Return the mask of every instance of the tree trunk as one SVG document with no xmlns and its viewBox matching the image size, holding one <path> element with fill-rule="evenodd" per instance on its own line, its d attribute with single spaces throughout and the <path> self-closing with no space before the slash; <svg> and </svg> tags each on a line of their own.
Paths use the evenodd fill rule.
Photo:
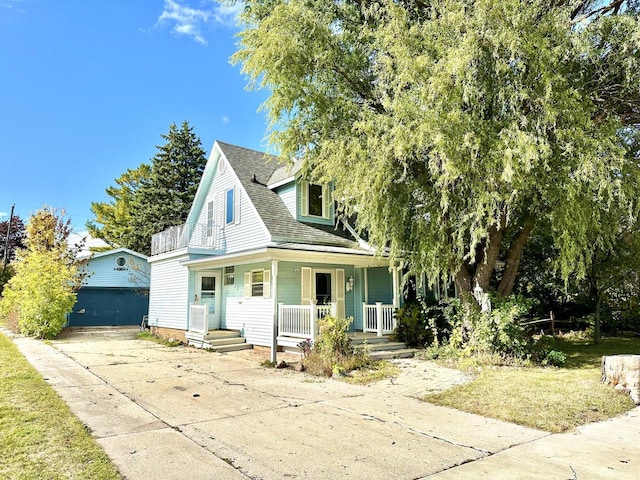
<svg viewBox="0 0 640 480">
<path fill-rule="evenodd" d="M 533 229 L 535 224 L 535 220 L 533 215 L 529 215 L 524 224 L 514 236 L 507 252 L 505 267 L 498 289 L 498 294 L 502 296 L 507 296 L 511 294 L 513 289 L 520 262 L 524 248 Z"/>
<path fill-rule="evenodd" d="M 484 291 L 488 290 L 493 272 L 499 256 L 501 243 L 503 238 L 505 224 L 504 215 L 499 226 L 494 226 L 490 228 L 484 253 L 482 257 L 483 261 L 479 261 L 477 265 L 471 288 L 475 286 L 476 281 Z"/>
</svg>

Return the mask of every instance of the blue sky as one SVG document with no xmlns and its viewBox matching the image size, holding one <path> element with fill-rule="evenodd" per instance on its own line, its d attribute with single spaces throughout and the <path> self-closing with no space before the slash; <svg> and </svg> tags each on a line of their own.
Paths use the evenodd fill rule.
<svg viewBox="0 0 640 480">
<path fill-rule="evenodd" d="M 86 221 L 92 218 L 90 207 L 91 201 L 108 201 L 105 190 L 123 172 L 151 159 L 171 123 L 190 122 L 208 153 L 216 139 L 260 150 L 266 149 L 264 112 L 257 112 L 267 93 L 246 91 L 246 78 L 228 62 L 237 45 L 235 11 L 223 8 L 213 0 L 0 0 L 0 220 L 6 220 L 12 204 L 26 223 L 31 214 L 44 205 L 65 209 L 77 232 L 83 230 Z"/>
</svg>

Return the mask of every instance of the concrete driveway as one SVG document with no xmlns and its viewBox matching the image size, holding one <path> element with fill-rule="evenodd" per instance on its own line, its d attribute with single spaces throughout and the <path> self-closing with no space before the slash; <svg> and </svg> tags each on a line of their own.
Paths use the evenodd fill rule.
<svg viewBox="0 0 640 480">
<path fill-rule="evenodd" d="M 331 379 L 320 379 L 288 370 L 264 369 L 259 364 L 267 355 L 254 351 L 221 354 L 181 347 L 170 348 L 133 338 L 131 331 L 119 335 L 75 334 L 50 344 L 16 336 L 14 342 L 94 434 L 126 479 L 276 479 L 363 478 L 488 478 L 573 479 L 594 478 L 637 479 L 640 468 L 640 409 L 608 422 L 586 426 L 570 434 L 555 435 L 422 402 L 386 385 L 355 386 Z"/>
</svg>

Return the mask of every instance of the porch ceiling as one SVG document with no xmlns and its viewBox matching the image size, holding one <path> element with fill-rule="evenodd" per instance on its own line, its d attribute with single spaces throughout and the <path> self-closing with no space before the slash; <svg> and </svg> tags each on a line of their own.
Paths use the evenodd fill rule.
<svg viewBox="0 0 640 480">
<path fill-rule="evenodd" d="M 333 264 L 351 265 L 358 268 L 389 266 L 389 258 L 377 256 L 371 253 L 355 249 L 336 247 L 313 246 L 300 244 L 288 244 L 284 245 L 271 246 L 253 250 L 222 255 L 181 262 L 187 267 L 196 269 L 221 267 L 232 264 L 237 265 L 270 261 L 286 261 L 306 263 Z"/>
</svg>

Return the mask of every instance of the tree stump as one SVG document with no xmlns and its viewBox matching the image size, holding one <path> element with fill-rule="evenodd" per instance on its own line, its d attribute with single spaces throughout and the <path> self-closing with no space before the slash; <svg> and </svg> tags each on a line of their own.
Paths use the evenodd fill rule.
<svg viewBox="0 0 640 480">
<path fill-rule="evenodd" d="M 615 389 L 624 390 L 629 394 L 636 405 L 640 405 L 640 355 L 615 355 L 613 356 L 603 356 L 602 361 L 602 372 L 601 381 L 606 384 L 614 386 Z"/>
</svg>

